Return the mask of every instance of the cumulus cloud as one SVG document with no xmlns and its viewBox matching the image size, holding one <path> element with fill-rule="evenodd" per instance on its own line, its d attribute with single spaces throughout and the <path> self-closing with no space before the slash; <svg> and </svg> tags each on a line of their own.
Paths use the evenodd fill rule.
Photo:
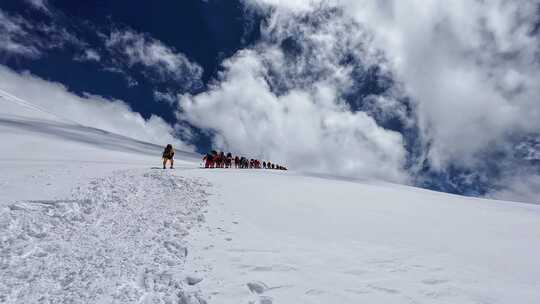
<svg viewBox="0 0 540 304">
<path fill-rule="evenodd" d="M 136 139 L 157 144 L 172 143 L 181 150 L 192 151 L 193 147 L 182 142 L 176 137 L 176 131 L 160 117 L 153 115 L 148 119 L 144 119 L 139 113 L 133 112 L 127 104 L 120 100 L 109 100 L 99 96 L 87 94 L 81 97 L 69 92 L 63 85 L 47 81 L 27 73 L 17 73 L 4 66 L 0 66 L 0 89 L 20 98 L 29 101 L 38 106 L 45 109 L 49 112 L 68 120 L 87 126 L 97 128 Z"/>
<path fill-rule="evenodd" d="M 399 133 L 383 127 L 375 120 L 373 113 L 384 108 L 390 116 L 400 112 L 400 104 L 395 98 L 398 93 L 372 99 L 370 111 L 354 111 L 345 99 L 345 95 L 356 89 L 357 78 L 365 77 L 372 66 L 376 65 L 381 75 L 388 72 L 378 51 L 367 43 L 370 35 L 350 18 L 345 18 L 342 12 L 333 8 L 322 8 L 306 14 L 299 14 L 290 10 L 274 10 L 261 29 L 261 41 L 251 49 L 242 51 L 223 63 L 224 71 L 206 92 L 194 96 L 186 94 L 180 100 L 179 120 L 184 121 L 204 130 L 209 130 L 214 139 L 213 144 L 218 148 L 288 164 L 292 168 L 306 171 L 335 174 L 356 177 L 367 177 L 399 182 L 410 182 L 406 169 L 406 151 L 403 137 Z"/>
<path fill-rule="evenodd" d="M 369 35 L 356 37 L 382 51 L 396 77 L 404 84 L 409 94 L 418 104 L 419 121 L 425 138 L 431 142 L 430 159 L 437 167 L 443 167 L 451 162 L 473 163 L 477 154 L 512 131 L 536 132 L 540 130 L 540 105 L 537 101 L 539 90 L 539 38 L 531 32 L 538 20 L 538 4 L 533 1 L 454 1 L 450 4 L 434 0 L 384 1 L 351 0 L 333 1 L 315 1 L 245 0 L 247 4 L 260 9 L 272 9 L 274 16 L 285 11 L 298 14 L 315 11 L 325 6 L 334 7 L 345 13 L 341 18 L 353 18 Z M 344 28 L 341 35 L 351 35 Z M 273 28 L 285 28 L 280 25 Z"/>
<path fill-rule="evenodd" d="M 346 11 L 374 34 L 374 44 L 385 52 L 386 57 L 391 61 L 394 72 L 407 88 L 409 94 L 418 104 L 418 116 L 424 136 L 433 143 L 428 155 L 433 164 L 443 167 L 449 163 L 461 162 L 470 165 L 478 161 L 477 155 L 502 140 L 511 132 L 536 132 L 540 130 L 540 108 L 537 99 L 540 87 L 535 79 L 539 79 L 538 65 L 539 39 L 530 32 L 537 21 L 537 5 L 532 1 L 454 1 L 450 4 L 437 1 L 412 1 L 386 1 L 379 3 L 367 1 L 345 1 Z"/>
<path fill-rule="evenodd" d="M 225 71 L 216 84 L 207 92 L 194 96 L 184 95 L 180 103 L 182 109 L 178 114 L 180 120 L 187 121 L 195 126 L 215 132 L 214 143 L 215 147 L 287 164 L 297 169 L 315 172 L 340 174 L 350 176 L 366 176 L 401 182 L 405 182 L 407 178 L 402 169 L 404 164 L 405 152 L 400 134 L 380 128 L 372 118 L 362 112 L 353 113 L 339 100 L 336 84 L 323 80 L 319 81 L 310 89 L 292 89 L 278 96 L 271 89 L 267 80 L 269 69 L 265 66 L 263 56 L 256 51 L 246 49 L 224 63 Z M 268 52 L 280 52 L 276 49 Z"/>
<path fill-rule="evenodd" d="M 201 86 L 202 68 L 197 64 L 191 61 L 184 55 L 167 46 L 160 41 L 146 35 L 130 30 L 121 31 L 115 29 L 106 40 L 106 45 L 110 51 L 118 53 L 117 60 L 124 62 L 128 67 L 139 66 L 146 70 L 150 79 L 161 82 L 166 81 L 176 81 L 178 84 L 187 88 L 196 88 Z"/>
</svg>

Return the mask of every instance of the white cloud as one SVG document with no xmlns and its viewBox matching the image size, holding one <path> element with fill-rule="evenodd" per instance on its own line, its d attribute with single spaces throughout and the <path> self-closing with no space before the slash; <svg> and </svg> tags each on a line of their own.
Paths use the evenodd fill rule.
<svg viewBox="0 0 540 304">
<path fill-rule="evenodd" d="M 75 57 L 75 60 L 82 61 L 91 61 L 98 62 L 101 60 L 101 56 L 96 50 L 92 49 L 87 49 L 80 55 Z"/>
<path fill-rule="evenodd" d="M 463 0 L 446 3 L 438 1 L 384 1 L 385 5 L 368 1 L 347 1 L 347 12 L 373 32 L 375 45 L 383 50 L 392 63 L 395 73 L 407 88 L 409 93 L 417 102 L 421 127 L 426 137 L 432 141 L 431 160 L 443 168 L 449 162 L 475 163 L 477 154 L 512 132 L 540 132 L 540 105 L 537 101 L 540 88 L 536 79 L 540 79 L 538 58 L 539 38 L 529 34 L 537 18 L 537 5 L 532 1 L 469 1 Z"/>
<path fill-rule="evenodd" d="M 186 56 L 176 51 L 157 40 L 145 35 L 130 30 L 122 31 L 114 30 L 106 41 L 106 46 L 111 50 L 119 52 L 120 55 L 118 60 L 125 60 L 128 66 L 140 65 L 153 73 L 152 76 L 160 81 L 174 80 L 179 82 L 188 87 L 199 87 L 203 71 L 201 67 L 195 63 L 190 61 Z"/>
<path fill-rule="evenodd" d="M 275 10 L 261 30 L 262 40 L 250 50 L 243 50 L 224 63 L 224 71 L 207 92 L 193 96 L 185 94 L 180 101 L 179 119 L 205 130 L 210 130 L 216 147 L 287 164 L 292 168 L 307 171 L 357 177 L 367 177 L 399 182 L 408 182 L 408 176 L 405 171 L 406 153 L 402 136 L 398 133 L 380 127 L 371 116 L 364 112 L 353 112 L 340 96 L 354 88 L 352 74 L 358 72 L 342 62 L 351 60 L 366 68 L 375 64 L 385 73 L 377 51 L 365 43 L 367 33 L 352 21 L 331 10 L 312 11 L 306 16 L 299 16 L 287 10 Z M 373 98 L 373 109 L 385 108 L 389 113 L 401 111 L 392 96 L 379 99 Z"/>
<path fill-rule="evenodd" d="M 0 10 L 0 39 L 3 43 L 0 43 L 0 52 L 11 55 L 11 54 L 20 55 L 28 57 L 37 57 L 41 54 L 38 48 L 34 45 L 26 43 L 29 35 L 28 31 L 25 29 L 29 26 L 25 19 L 18 17 L 14 17 L 7 14 Z"/>
<path fill-rule="evenodd" d="M 272 93 L 266 80 L 268 70 L 263 61 L 266 54 L 246 50 L 239 53 L 224 63 L 225 71 L 217 83 L 207 92 L 195 96 L 185 95 L 180 102 L 181 110 L 178 114 L 180 120 L 184 120 L 200 128 L 211 130 L 216 133 L 214 144 L 219 148 L 229 150 L 286 164 L 294 168 L 313 172 L 332 173 L 357 177 L 362 176 L 374 177 L 394 181 L 405 182 L 407 178 L 402 169 L 404 164 L 405 152 L 400 134 L 380 128 L 371 117 L 362 112 L 352 113 L 338 99 L 336 85 L 330 81 L 319 81 L 310 89 L 294 89 L 281 96 Z M 266 49 L 271 53 L 279 51 Z"/>
<path fill-rule="evenodd" d="M 156 90 L 154 92 L 154 99 L 161 102 L 164 102 L 172 106 L 176 105 L 178 101 L 178 97 L 174 94 L 169 92 L 163 92 Z"/>
<path fill-rule="evenodd" d="M 260 0 L 243 0 L 248 4 L 256 6 L 257 9 L 265 10 L 266 11 L 272 9 L 276 7 L 282 9 L 295 13 L 308 12 L 312 10 L 314 6 L 323 1 L 319 0 Z"/>
<path fill-rule="evenodd" d="M 75 36 L 63 28 L 59 27 L 54 24 L 38 23 L 29 21 L 18 15 L 11 15 L 5 12 L 0 9 L 0 39 L 3 43 L 0 43 L 0 53 L 6 56 L 22 56 L 32 58 L 37 58 L 42 56 L 45 51 L 64 47 L 70 45 L 82 48 L 86 45 Z"/>
<path fill-rule="evenodd" d="M 246 0 L 246 4 L 259 8 L 271 7 L 273 12 L 269 28 L 273 31 L 287 29 L 287 23 L 295 22 L 293 13 L 311 13 L 323 7 L 336 7 L 344 12 L 343 16 L 338 14 L 335 18 L 351 18 L 360 24 L 370 35 L 356 37 L 362 42 L 383 51 L 390 64 L 392 70 L 418 104 L 418 114 L 422 131 L 432 145 L 429 156 L 434 164 L 443 167 L 450 162 L 475 163 L 475 155 L 512 131 L 540 132 L 540 105 L 537 101 L 540 91 L 540 72 L 538 55 L 540 51 L 539 37 L 530 33 L 538 19 L 538 4 L 534 1 L 472 1 L 460 0 L 449 3 L 434 0 L 382 1 L 358 0 L 324 1 Z M 345 28 L 340 35 L 351 35 Z M 282 15 L 289 20 L 276 17 Z"/>
<path fill-rule="evenodd" d="M 28 101 L 57 115 L 83 125 L 100 129 L 140 140 L 157 144 L 174 143 L 178 149 L 190 151 L 194 149 L 173 136 L 177 132 L 160 117 L 153 115 L 148 119 L 144 119 L 139 113 L 133 112 L 125 102 L 118 100 L 108 100 L 102 97 L 88 94 L 82 97 L 72 94 L 61 84 L 47 81 L 27 73 L 19 74 L 0 64 L 0 89 Z"/>
</svg>

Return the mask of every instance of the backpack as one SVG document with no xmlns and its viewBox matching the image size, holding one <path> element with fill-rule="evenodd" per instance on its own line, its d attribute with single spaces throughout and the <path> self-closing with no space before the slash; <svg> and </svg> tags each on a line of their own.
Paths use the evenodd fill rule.
<svg viewBox="0 0 540 304">
<path fill-rule="evenodd" d="M 174 155 L 174 149 L 170 149 L 170 150 L 165 149 L 165 151 L 163 153 L 163 158 L 172 158 Z"/>
</svg>

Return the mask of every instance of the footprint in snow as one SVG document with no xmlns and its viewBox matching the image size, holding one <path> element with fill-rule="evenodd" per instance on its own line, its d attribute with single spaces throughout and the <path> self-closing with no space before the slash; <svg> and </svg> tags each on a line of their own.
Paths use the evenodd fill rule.
<svg viewBox="0 0 540 304">
<path fill-rule="evenodd" d="M 322 290 L 316 289 L 310 289 L 305 292 L 306 295 L 320 295 L 326 293 Z"/>
<path fill-rule="evenodd" d="M 268 288 L 268 287 L 265 283 L 258 281 L 254 281 L 246 284 L 248 288 L 250 291 L 251 292 L 255 294 L 261 294 L 265 292 Z"/>
<path fill-rule="evenodd" d="M 165 241 L 164 244 L 165 248 L 171 253 L 173 254 L 179 258 L 183 259 L 183 258 L 187 257 L 188 252 L 186 247 L 184 247 L 177 243 L 168 241 Z"/>
<path fill-rule="evenodd" d="M 186 278 L 186 282 L 191 286 L 195 285 L 199 283 L 204 279 L 199 277 L 193 276 L 187 276 Z"/>
</svg>

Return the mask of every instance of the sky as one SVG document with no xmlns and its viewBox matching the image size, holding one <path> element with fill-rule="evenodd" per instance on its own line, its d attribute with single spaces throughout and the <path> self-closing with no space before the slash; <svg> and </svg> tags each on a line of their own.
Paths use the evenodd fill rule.
<svg viewBox="0 0 540 304">
<path fill-rule="evenodd" d="M 180 149 L 201 152 L 218 149 L 287 164 L 291 169 L 363 179 L 377 179 L 458 194 L 540 203 L 540 40 L 540 7 L 537 1 L 515 0 L 472 1 L 458 0 L 449 3 L 433 0 L 247 0 L 133 1 L 5 0 L 0 6 L 0 89 L 53 110 L 60 115 L 88 125 L 160 144 L 173 143 Z"/>
</svg>

